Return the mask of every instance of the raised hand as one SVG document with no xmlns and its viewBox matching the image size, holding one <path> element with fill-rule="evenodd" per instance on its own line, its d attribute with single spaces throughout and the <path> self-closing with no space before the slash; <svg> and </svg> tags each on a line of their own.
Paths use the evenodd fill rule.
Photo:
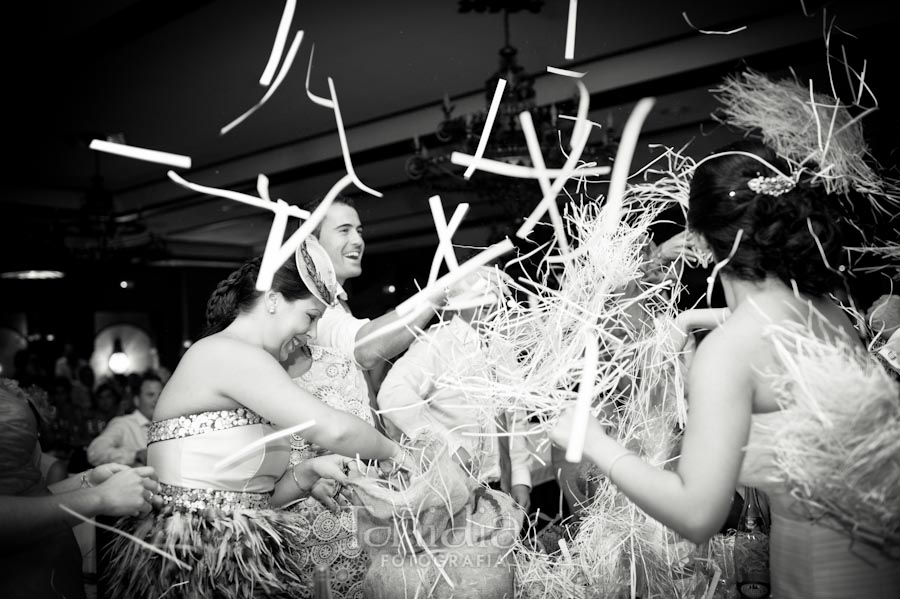
<svg viewBox="0 0 900 599">
<path fill-rule="evenodd" d="M 572 430 L 575 423 L 574 414 L 574 406 L 569 406 L 562 411 L 555 425 L 549 432 L 549 437 L 552 442 L 563 449 L 567 449 Z M 594 439 L 607 436 L 601 423 L 592 416 L 589 416 L 587 424 L 588 429 L 585 438 L 587 443 L 592 439 Z"/>
</svg>

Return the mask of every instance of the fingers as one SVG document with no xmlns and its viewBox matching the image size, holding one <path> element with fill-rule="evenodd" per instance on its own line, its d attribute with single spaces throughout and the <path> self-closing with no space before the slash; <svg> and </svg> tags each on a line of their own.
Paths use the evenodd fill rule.
<svg viewBox="0 0 900 599">
<path fill-rule="evenodd" d="M 338 486 L 348 482 L 348 478 L 344 473 L 343 469 L 339 466 L 331 464 L 317 472 L 323 479 L 329 479 L 335 482 Z"/>
<path fill-rule="evenodd" d="M 334 495 L 333 482 L 320 479 L 313 488 L 310 494 L 324 506 L 332 512 L 338 512 L 340 507 L 333 496 Z"/>
<path fill-rule="evenodd" d="M 350 460 L 338 455 L 329 455 L 315 458 L 310 462 L 313 467 L 314 472 L 322 479 L 330 479 L 342 484 L 347 482 L 347 465 Z"/>
<path fill-rule="evenodd" d="M 157 477 L 154 467 L 148 466 L 141 466 L 133 468 L 133 471 L 140 476 L 150 478 L 156 481 Z"/>
</svg>

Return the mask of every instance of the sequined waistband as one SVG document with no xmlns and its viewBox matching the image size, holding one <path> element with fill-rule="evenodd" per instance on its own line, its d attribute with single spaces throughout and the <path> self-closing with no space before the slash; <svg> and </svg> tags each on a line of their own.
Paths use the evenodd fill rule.
<svg viewBox="0 0 900 599">
<path fill-rule="evenodd" d="M 254 412 L 245 408 L 239 408 L 232 410 L 210 411 L 152 422 L 148 429 L 148 444 L 167 440 L 180 438 L 247 425 L 258 424 L 264 424 L 271 425 L 271 423 Z"/>
<path fill-rule="evenodd" d="M 237 509 L 270 509 L 270 493 L 265 493 L 230 491 L 184 487 L 159 483 L 159 495 L 165 505 L 172 505 L 175 509 L 192 512 L 203 511 L 210 508 L 224 512 L 231 512 Z"/>
</svg>

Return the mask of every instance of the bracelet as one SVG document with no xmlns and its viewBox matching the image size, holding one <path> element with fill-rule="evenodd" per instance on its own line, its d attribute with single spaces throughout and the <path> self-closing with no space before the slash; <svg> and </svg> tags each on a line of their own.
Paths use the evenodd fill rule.
<svg viewBox="0 0 900 599">
<path fill-rule="evenodd" d="M 613 469 L 619 460 L 627 456 L 632 455 L 637 455 L 633 451 L 627 450 L 617 455 L 611 460 L 607 470 L 607 478 L 615 484 L 612 478 Z"/>
<path fill-rule="evenodd" d="M 294 481 L 297 487 L 301 493 L 301 498 L 309 495 L 310 491 L 302 487 L 296 475 L 296 470 L 295 472 L 296 465 L 290 467 L 291 474 Z"/>
<path fill-rule="evenodd" d="M 88 478 L 88 476 L 91 471 L 92 470 L 82 471 L 81 478 L 81 488 L 84 489 L 93 487 Z"/>
</svg>

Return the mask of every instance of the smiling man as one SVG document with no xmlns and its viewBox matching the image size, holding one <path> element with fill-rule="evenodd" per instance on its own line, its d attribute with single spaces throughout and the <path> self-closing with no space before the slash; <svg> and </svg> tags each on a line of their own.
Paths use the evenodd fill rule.
<svg viewBox="0 0 900 599">
<path fill-rule="evenodd" d="M 385 361 L 393 358 L 406 349 L 415 338 L 410 328 L 425 328 L 435 315 L 434 310 L 422 310 L 409 326 L 381 336 L 361 345 L 357 341 L 385 326 L 395 323 L 399 318 L 395 309 L 376 319 L 361 319 L 353 316 L 347 303 L 347 296 L 342 287 L 339 290 L 339 306 L 327 309 L 319 321 L 315 344 L 335 349 L 352 358 L 354 362 L 366 375 L 372 409 L 377 409 L 374 399 L 376 391 L 370 375 L 372 370 L 383 366 Z M 352 199 L 338 195 L 314 233 L 334 264 L 336 279 L 341 287 L 347 280 L 361 275 L 365 243 L 363 236 L 363 227 Z M 436 309 L 443 305 L 446 299 L 443 290 L 438 290 L 429 300 Z M 318 207 L 318 201 L 304 208 L 311 211 Z M 380 427 L 380 419 L 373 414 Z"/>
</svg>

